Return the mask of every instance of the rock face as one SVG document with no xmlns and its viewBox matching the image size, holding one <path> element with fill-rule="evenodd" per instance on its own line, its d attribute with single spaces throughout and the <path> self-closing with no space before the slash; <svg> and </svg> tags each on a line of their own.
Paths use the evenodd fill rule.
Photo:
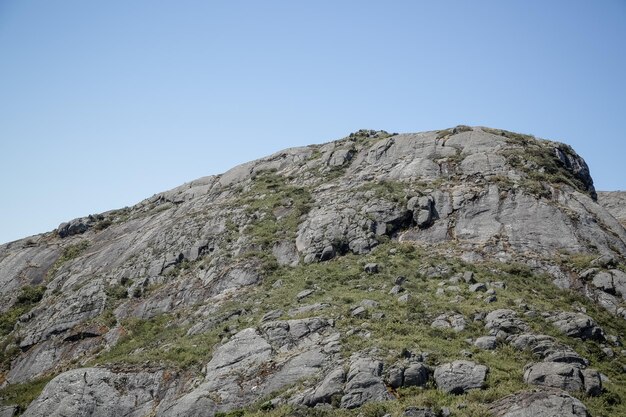
<svg viewBox="0 0 626 417">
<path fill-rule="evenodd" d="M 22 416 L 37 417 L 52 416 L 110 416 L 114 415 L 127 416 L 143 416 L 150 413 L 158 402 L 167 394 L 167 375 L 162 371 L 152 372 L 114 373 L 108 370 L 93 368 L 83 368 L 66 372 L 53 379 Z"/>
<path fill-rule="evenodd" d="M 461 394 L 469 390 L 482 388 L 485 380 L 488 369 L 486 366 L 469 361 L 460 360 L 442 365 L 436 368 L 434 374 L 434 378 L 438 388 L 446 392 L 457 394 Z"/>
<path fill-rule="evenodd" d="M 522 392 L 503 398 L 492 405 L 491 410 L 496 417 L 553 417 L 557 416 L 564 417 L 588 417 L 589 415 L 584 404 L 577 399 L 565 393 L 557 391 L 530 391 L 528 392 Z"/>
<path fill-rule="evenodd" d="M 609 192 L 598 192 L 598 203 L 602 206 L 617 219 L 620 223 L 626 227 L 626 191 L 613 191 Z"/>
<path fill-rule="evenodd" d="M 403 389 L 417 390 L 440 389 L 454 394 L 489 386 L 486 365 L 459 359 L 494 353 L 494 358 L 511 348 L 530 352 L 537 361 L 526 368 L 526 383 L 547 390 L 553 387 L 601 396 L 604 391 L 598 371 L 571 343 L 586 343 L 607 356 L 621 355 L 623 321 L 626 317 L 626 238 L 619 194 L 596 194 L 587 164 L 567 145 L 491 128 L 459 126 L 448 130 L 395 135 L 380 131 L 359 131 L 339 141 L 286 150 L 239 166 L 219 175 L 202 178 L 146 199 L 135 206 L 71 220 L 51 232 L 0 245 L 0 395 L 5 405 L 2 414 L 25 411 L 24 415 L 214 416 L 267 400 L 261 407 L 362 407 L 365 403 L 390 401 Z M 561 303 L 548 311 L 536 295 L 553 282 L 614 314 L 616 322 L 609 322 L 593 310 Z M 551 408 L 581 416 L 579 404 L 564 394 L 523 394 L 519 403 L 540 414 Z M 13 404 L 12 389 L 37 386 L 40 377 L 51 380 L 31 404 Z M 544 325 L 562 332 L 560 339 L 532 330 Z M 431 415 L 433 410 L 414 408 L 406 415 Z M 526 412 L 510 404 L 506 416 Z M 423 344 L 433 352 L 416 351 Z"/>
<path fill-rule="evenodd" d="M 345 386 L 345 394 L 341 399 L 341 407 L 350 409 L 358 407 L 369 401 L 383 401 L 392 399 L 385 386 L 382 379 L 382 374 L 383 366 L 382 362 L 365 358 L 358 358 L 351 363 L 347 378 L 347 382 Z"/>
</svg>

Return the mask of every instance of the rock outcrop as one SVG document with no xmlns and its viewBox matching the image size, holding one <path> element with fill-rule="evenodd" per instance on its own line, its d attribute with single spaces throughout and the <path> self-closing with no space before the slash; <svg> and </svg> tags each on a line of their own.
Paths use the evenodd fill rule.
<svg viewBox="0 0 626 417">
<path fill-rule="evenodd" d="M 626 309 L 626 232 L 619 193 L 596 193 L 587 165 L 569 146 L 501 130 L 460 126 L 448 130 L 408 134 L 362 130 L 336 142 L 288 149 L 156 195 L 130 207 L 71 220 L 48 233 L 0 245 L 0 396 L 3 402 L 2 415 L 185 416 L 207 417 L 244 409 L 357 408 L 373 402 L 387 410 L 395 398 L 434 388 L 453 395 L 481 389 L 491 390 L 484 398 L 496 396 L 490 378 L 511 379 L 539 390 L 513 393 L 489 406 L 496 416 L 588 415 L 585 406 L 565 391 L 607 398 L 587 405 L 605 414 L 626 412 L 618 397 L 626 394 L 608 361 L 623 364 Z M 407 407 L 404 415 L 437 415 L 440 407 Z M 449 395 L 460 411 L 462 396 Z M 519 368 L 503 375 L 512 362 Z M 506 367 L 496 361 L 508 354 Z M 18 388 L 32 396 L 13 395 Z"/>
</svg>

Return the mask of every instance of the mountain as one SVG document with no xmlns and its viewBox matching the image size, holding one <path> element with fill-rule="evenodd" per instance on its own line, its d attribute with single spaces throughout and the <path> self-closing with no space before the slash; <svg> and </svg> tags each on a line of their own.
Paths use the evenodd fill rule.
<svg viewBox="0 0 626 417">
<path fill-rule="evenodd" d="M 332 143 L 289 149 L 234 168 L 224 174 L 202 178 L 147 199 L 134 206 L 69 221 L 56 230 L 0 246 L 1 416 L 305 416 L 402 416 L 626 416 L 626 351 L 622 346 L 626 328 L 626 234 L 618 194 L 596 193 L 587 165 L 568 145 L 492 128 L 459 126 L 446 130 L 409 134 L 362 130 Z"/>
</svg>

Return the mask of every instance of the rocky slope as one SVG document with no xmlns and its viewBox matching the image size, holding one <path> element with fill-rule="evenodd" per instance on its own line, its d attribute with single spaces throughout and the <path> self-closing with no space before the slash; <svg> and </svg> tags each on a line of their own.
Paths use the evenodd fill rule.
<svg viewBox="0 0 626 417">
<path fill-rule="evenodd" d="M 610 192 L 598 192 L 598 202 L 608 211 L 619 221 L 626 226 L 626 191 L 614 191 Z"/>
<path fill-rule="evenodd" d="M 500 130 L 461 126 L 447 130 L 412 134 L 360 131 L 336 142 L 286 150 L 154 196 L 134 206 L 70 221 L 50 232 L 0 246 L 0 320 L 3 415 L 47 416 L 382 415 L 600 416 L 626 414 L 626 351 L 621 347 L 626 327 L 626 230 L 598 200 L 587 165 L 569 146 Z"/>
</svg>

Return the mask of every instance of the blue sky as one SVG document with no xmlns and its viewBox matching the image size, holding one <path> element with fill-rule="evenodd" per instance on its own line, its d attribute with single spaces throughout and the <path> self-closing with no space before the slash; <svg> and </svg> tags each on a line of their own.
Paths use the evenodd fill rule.
<svg viewBox="0 0 626 417">
<path fill-rule="evenodd" d="M 0 0 L 0 183 L 3 195 L 0 205 L 0 243 L 53 229 L 64 220 L 128 205 L 198 177 L 222 172 L 235 165 L 284 148 L 338 139 L 360 128 L 405 132 L 432 130 L 463 124 L 498 127 L 570 143 L 588 162 L 598 190 L 626 189 L 626 2 L 622 0 L 586 1 L 307 1 L 166 1 Z"/>
</svg>

